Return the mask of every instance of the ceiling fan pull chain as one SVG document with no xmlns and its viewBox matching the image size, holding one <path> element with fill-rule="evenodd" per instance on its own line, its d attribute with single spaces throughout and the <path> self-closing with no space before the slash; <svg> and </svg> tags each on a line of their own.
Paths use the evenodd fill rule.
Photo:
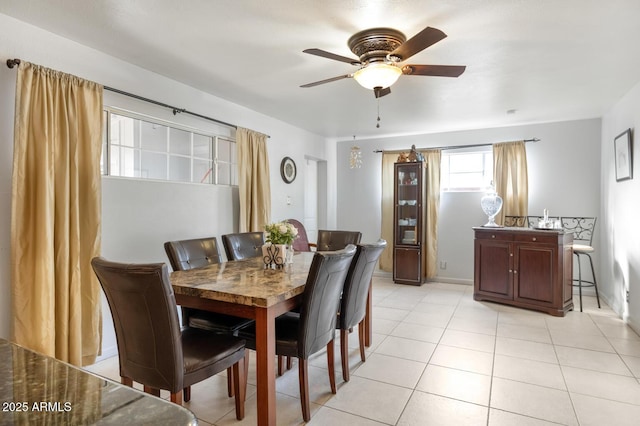
<svg viewBox="0 0 640 426">
<path fill-rule="evenodd" d="M 377 112 L 378 110 L 377 121 L 376 128 L 379 128 L 380 126 L 380 118 L 379 97 L 377 100 Z"/>
</svg>

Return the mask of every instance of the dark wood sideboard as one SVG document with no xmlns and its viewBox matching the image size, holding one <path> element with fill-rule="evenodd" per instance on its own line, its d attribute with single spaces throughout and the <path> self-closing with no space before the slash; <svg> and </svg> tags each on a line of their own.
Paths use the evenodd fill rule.
<svg viewBox="0 0 640 426">
<path fill-rule="evenodd" d="M 573 309 L 572 290 L 573 268 L 573 256 L 572 251 L 573 235 L 562 230 L 539 230 L 528 228 L 494 228 L 474 227 L 474 299 L 496 302 L 534 310 L 542 311 L 555 316 L 564 316 L 566 312 Z"/>
</svg>

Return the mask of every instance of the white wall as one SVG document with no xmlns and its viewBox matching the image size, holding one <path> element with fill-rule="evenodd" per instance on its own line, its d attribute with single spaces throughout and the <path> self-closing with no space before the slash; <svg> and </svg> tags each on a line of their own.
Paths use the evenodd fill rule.
<svg viewBox="0 0 640 426">
<path fill-rule="evenodd" d="M 337 181 L 349 183 L 338 186 L 338 228 L 360 230 L 365 242 L 375 241 L 380 236 L 381 206 L 381 155 L 372 152 L 377 149 L 409 149 L 413 143 L 419 148 L 502 142 L 536 137 L 542 140 L 536 143 L 526 143 L 529 177 L 529 211 L 531 215 L 540 214 L 544 208 L 549 209 L 551 215 L 568 216 L 598 216 L 600 195 L 600 119 L 584 120 L 498 128 L 356 141 L 363 151 L 363 168 L 350 170 L 348 163 L 349 151 L 353 141 L 338 142 L 337 157 Z M 437 280 L 472 284 L 473 278 L 473 233 L 471 228 L 486 223 L 486 217 L 479 206 L 482 193 L 442 193 L 438 227 L 438 259 L 447 263 L 446 270 L 439 269 Z M 598 249 L 599 241 L 597 235 L 593 243 Z"/>
<path fill-rule="evenodd" d="M 640 230 L 638 216 L 640 209 L 640 171 L 638 157 L 638 132 L 634 130 L 640 127 L 640 83 L 628 93 L 603 117 L 601 149 L 602 166 L 601 245 L 603 255 L 599 266 L 601 271 L 599 285 L 600 292 L 610 305 L 621 317 L 625 318 L 636 331 L 640 333 Z M 632 128 L 633 160 L 634 177 L 632 180 L 616 182 L 615 178 L 613 141 L 615 137 L 628 128 Z M 625 294 L 629 290 L 629 301 L 627 304 Z"/>
<path fill-rule="evenodd" d="M 203 92 L 0 14 L 0 60 L 0 107 L 0 292 L 6 296 L 0 298 L 0 337 L 10 337 L 10 281 L 9 270 L 10 242 L 11 170 L 13 150 L 13 111 L 16 69 L 10 70 L 3 63 L 10 58 L 18 58 L 82 77 L 103 84 L 267 134 L 271 136 L 268 142 L 272 199 L 272 220 L 304 216 L 304 157 L 309 156 L 330 162 L 335 156 L 326 143 L 324 138 Z M 161 243 L 171 239 L 223 234 L 237 230 L 238 202 L 237 189 L 195 184 L 179 184 L 112 178 L 103 178 L 103 221 L 102 254 L 109 259 L 132 262 L 167 261 Z M 214 124 L 184 115 L 173 116 L 168 110 L 105 91 L 105 104 L 130 109 L 164 119 L 194 126 L 210 128 Z M 291 184 L 285 184 L 280 177 L 280 160 L 289 155 L 298 165 L 298 178 Z M 111 319 L 107 315 L 104 320 L 105 328 L 104 351 L 115 353 Z M 328 210 L 326 221 L 335 222 L 335 191 L 329 190 L 327 203 L 334 208 Z M 291 196 L 292 204 L 286 205 L 286 196 Z"/>
</svg>

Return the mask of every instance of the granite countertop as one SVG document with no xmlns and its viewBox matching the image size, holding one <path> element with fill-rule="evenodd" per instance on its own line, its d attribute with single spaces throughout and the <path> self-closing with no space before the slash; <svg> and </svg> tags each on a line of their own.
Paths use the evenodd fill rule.
<svg viewBox="0 0 640 426">
<path fill-rule="evenodd" d="M 0 402 L 0 425 L 31 425 L 35 424 L 50 425 L 91 425 L 160 424 L 183 425 L 197 425 L 197 419 L 190 411 L 178 405 L 106 379 L 50 357 L 42 355 L 0 338 Z"/>
<path fill-rule="evenodd" d="M 302 293 L 314 255 L 312 252 L 299 252 L 294 255 L 292 264 L 287 265 L 281 269 L 274 269 L 266 268 L 261 257 L 210 265 L 204 268 L 172 272 L 170 277 L 173 288 L 175 294 L 191 296 L 250 306 L 267 307 L 296 296 Z"/>
</svg>

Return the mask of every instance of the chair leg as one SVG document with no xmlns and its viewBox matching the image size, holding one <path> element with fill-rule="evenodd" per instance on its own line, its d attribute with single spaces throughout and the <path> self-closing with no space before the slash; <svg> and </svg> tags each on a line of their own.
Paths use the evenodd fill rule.
<svg viewBox="0 0 640 426">
<path fill-rule="evenodd" d="M 176 393 L 171 393 L 170 399 L 172 403 L 175 403 L 179 405 L 182 405 L 183 399 L 183 392 L 182 390 Z"/>
<path fill-rule="evenodd" d="M 160 390 L 155 388 L 150 387 L 146 385 L 143 385 L 143 388 L 144 392 L 155 396 L 160 397 Z"/>
<path fill-rule="evenodd" d="M 278 376 L 282 376 L 284 372 L 284 364 L 285 360 L 283 356 L 279 355 L 277 357 L 277 372 Z"/>
<path fill-rule="evenodd" d="M 122 384 L 129 387 L 133 387 L 133 381 L 131 378 L 122 376 L 121 379 L 121 384 Z"/>
<path fill-rule="evenodd" d="M 245 356 L 245 360 L 239 361 L 233 365 L 233 380 L 235 400 L 236 420 L 241 420 L 244 418 L 245 414 L 244 410 L 246 394 L 246 372 L 245 368 L 246 362 L 246 353 Z"/>
<path fill-rule="evenodd" d="M 298 359 L 299 379 L 300 395 L 302 412 L 304 421 L 306 422 L 310 421 L 310 408 L 309 404 L 308 381 L 308 368 L 307 359 Z"/>
<path fill-rule="evenodd" d="M 583 312 L 582 297 L 582 288 L 581 267 L 580 256 L 579 254 L 574 252 L 577 258 L 578 266 L 578 282 L 579 294 L 580 308 L 580 312 Z"/>
<path fill-rule="evenodd" d="M 362 362 L 366 362 L 365 349 L 365 342 L 366 326 L 365 319 L 364 319 L 358 324 L 359 338 L 359 344 L 360 354 Z"/>
<path fill-rule="evenodd" d="M 286 359 L 286 369 L 289 370 L 292 368 L 292 358 L 291 356 L 287 356 Z"/>
<path fill-rule="evenodd" d="M 348 354 L 348 331 L 340 329 L 340 343 L 341 357 L 342 373 L 343 379 L 346 383 L 350 380 L 350 376 Z"/>
<path fill-rule="evenodd" d="M 599 295 L 598 290 L 596 277 L 592 259 L 590 254 L 586 253 L 586 256 L 587 254 L 589 260 L 592 273 L 594 288 L 595 289 L 598 308 L 602 308 L 601 307 L 599 299 Z"/>
<path fill-rule="evenodd" d="M 189 402 L 191 398 L 191 387 L 189 386 L 183 389 L 183 398 L 185 402 Z"/>
<path fill-rule="evenodd" d="M 335 367 L 334 362 L 335 357 L 334 356 L 334 348 L 335 348 L 333 339 L 327 344 L 327 357 L 328 365 L 329 379 L 332 393 L 336 395 Z"/>
<path fill-rule="evenodd" d="M 230 366 L 227 370 L 227 380 L 228 394 L 229 398 L 234 396 L 233 379 L 233 370 Z"/>
</svg>

